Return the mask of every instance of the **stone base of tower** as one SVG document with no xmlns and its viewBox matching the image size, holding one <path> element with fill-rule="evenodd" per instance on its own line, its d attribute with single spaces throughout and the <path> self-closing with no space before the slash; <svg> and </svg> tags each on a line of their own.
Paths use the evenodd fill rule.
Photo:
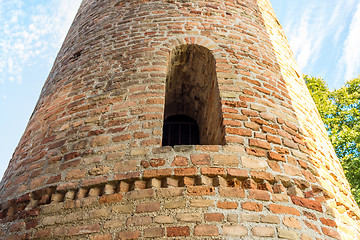
<svg viewBox="0 0 360 240">
<path fill-rule="evenodd" d="M 255 239 L 259 238 L 276 239 L 301 239 L 305 240 L 316 239 L 356 239 L 360 237 L 347 226 L 329 217 L 329 210 L 324 201 L 331 195 L 315 183 L 310 187 L 309 182 L 315 181 L 304 163 L 302 171 L 291 168 L 285 171 L 296 171 L 308 177 L 307 181 L 293 177 L 278 175 L 262 171 L 267 163 L 253 159 L 241 159 L 241 164 L 251 169 L 244 169 L 231 167 L 239 164 L 239 158 L 234 155 L 226 154 L 226 150 L 236 151 L 236 147 L 228 146 L 176 146 L 159 148 L 162 152 L 175 157 L 171 159 L 158 159 L 144 160 L 141 165 L 146 169 L 141 172 L 129 170 L 115 174 L 111 180 L 101 176 L 89 180 L 85 180 L 78 184 L 72 183 L 57 185 L 34 191 L 16 199 L 3 204 L 0 214 L 2 239 L 95 239 L 100 240 L 117 239 L 168 238 L 179 239 L 183 238 L 200 239 Z M 347 230 L 349 238 L 342 238 L 337 229 Z"/>
</svg>

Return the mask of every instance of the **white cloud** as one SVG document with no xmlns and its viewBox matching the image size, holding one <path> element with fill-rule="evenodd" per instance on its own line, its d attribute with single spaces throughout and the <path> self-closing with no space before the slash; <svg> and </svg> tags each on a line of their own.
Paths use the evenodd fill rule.
<svg viewBox="0 0 360 240">
<path fill-rule="evenodd" d="M 19 18 L 20 17 L 25 13 L 21 10 L 14 10 L 11 17 L 9 22 L 12 23 L 17 23 Z"/>
<path fill-rule="evenodd" d="M 305 69 L 309 65 L 317 60 L 320 52 L 320 48 L 323 43 L 325 36 L 324 31 L 324 15 L 317 11 L 317 8 L 308 8 L 301 16 L 300 21 L 295 23 L 293 22 L 291 26 L 285 26 L 288 31 L 289 42 L 296 57 L 298 63 L 301 69 Z M 318 15 L 314 21 L 314 10 Z"/>
<path fill-rule="evenodd" d="M 359 72 L 360 64 L 360 44 L 358 44 L 360 37 L 360 13 L 358 0 L 340 0 L 338 1 L 323 1 L 301 2 L 297 1 L 297 4 L 289 4 L 289 8 L 287 14 L 287 19 L 289 19 L 284 28 L 289 40 L 290 45 L 293 51 L 302 72 L 319 74 L 328 75 L 328 80 L 331 87 L 336 86 L 340 79 L 344 79 L 344 72 L 346 72 L 346 78 L 349 79 L 349 76 L 355 77 Z M 336 69 L 336 74 L 332 61 L 338 61 L 341 55 L 340 46 L 342 46 L 349 24 L 349 15 L 351 17 L 356 9 L 357 4 L 358 8 L 352 21 L 350 30 L 345 45 L 344 56 L 340 58 L 342 64 L 338 63 L 337 66 L 343 66 L 342 69 Z"/>
<path fill-rule="evenodd" d="M 352 0 L 347 0 L 345 4 L 343 1 L 338 1 L 336 6 L 335 6 L 327 23 L 327 26 L 332 26 L 330 27 L 337 26 L 336 28 L 332 29 L 327 29 L 330 30 L 335 30 L 335 31 L 332 37 L 336 44 L 340 39 L 342 32 L 343 34 L 345 24 L 344 23 L 340 23 L 339 20 L 345 21 L 345 18 L 342 16 L 346 13 L 350 10 L 351 10 L 352 4 Z"/>
<path fill-rule="evenodd" d="M 0 0 L 0 33 L 1 38 L 0 41 L 0 83 L 4 83 L 8 81 L 15 81 L 21 84 L 22 76 L 25 67 L 37 64 L 51 65 L 71 23 L 80 4 L 81 0 L 67 0 L 57 1 L 59 0 L 43 1 L 47 4 L 38 4 L 35 6 L 30 5 L 24 0 L 17 0 L 7 1 Z"/>
<path fill-rule="evenodd" d="M 359 42 L 360 36 L 360 2 L 357 6 L 356 11 L 352 19 L 347 37 L 344 46 L 344 51 L 342 56 L 340 60 L 341 67 L 345 72 L 344 79 L 349 80 L 357 76 L 360 72 L 360 46 Z"/>
</svg>

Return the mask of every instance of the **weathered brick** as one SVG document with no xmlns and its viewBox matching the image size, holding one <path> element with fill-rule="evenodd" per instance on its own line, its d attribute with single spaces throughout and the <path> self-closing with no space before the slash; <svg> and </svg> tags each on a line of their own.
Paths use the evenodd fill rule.
<svg viewBox="0 0 360 240">
<path fill-rule="evenodd" d="M 253 169 L 253 170 L 264 171 L 268 168 L 268 165 L 266 159 L 260 158 L 258 158 L 250 156 L 251 157 L 244 157 L 241 159 L 242 165 L 243 167 Z"/>
<path fill-rule="evenodd" d="M 229 226 L 222 226 L 223 233 L 224 235 L 235 236 L 246 236 L 248 233 L 248 231 L 246 227 L 239 225 L 233 225 Z"/>
<path fill-rule="evenodd" d="M 295 149 L 298 149 L 298 145 L 293 141 L 286 138 L 283 138 L 282 141 L 284 146 Z"/>
<path fill-rule="evenodd" d="M 217 154 L 213 156 L 213 161 L 214 165 L 227 166 L 231 166 L 235 167 L 239 165 L 239 160 L 238 156 L 230 155 L 226 155 L 220 154 L 222 155 Z"/>
<path fill-rule="evenodd" d="M 97 177 L 90 179 L 82 181 L 81 186 L 84 187 L 94 186 L 104 184 L 107 182 L 107 177 L 106 177 L 101 176 Z"/>
<path fill-rule="evenodd" d="M 321 212 L 323 212 L 321 204 L 316 201 L 309 199 L 307 199 L 295 196 L 291 196 L 292 202 L 297 205 L 308 208 Z"/>
<path fill-rule="evenodd" d="M 201 222 L 202 218 L 202 215 L 199 213 L 180 213 L 176 215 L 176 219 L 181 222 Z"/>
<path fill-rule="evenodd" d="M 333 220 L 330 219 L 320 218 L 320 221 L 324 224 L 331 227 L 337 227 L 337 223 Z"/>
<path fill-rule="evenodd" d="M 122 172 L 135 171 L 137 167 L 137 161 L 133 160 L 126 161 L 122 160 L 120 161 L 118 161 L 115 165 L 114 171 L 117 172 Z"/>
<path fill-rule="evenodd" d="M 100 234 L 98 235 L 94 235 L 89 237 L 90 240 L 111 240 L 112 238 L 111 234 Z"/>
<path fill-rule="evenodd" d="M 253 155 L 259 157 L 265 157 L 266 155 L 266 151 L 262 149 L 254 148 L 246 148 L 246 152 L 250 155 Z"/>
<path fill-rule="evenodd" d="M 180 187 L 176 187 L 174 188 L 161 188 L 156 190 L 156 195 L 159 197 L 163 198 L 168 197 L 172 197 L 179 196 L 183 195 L 184 191 L 184 189 Z"/>
<path fill-rule="evenodd" d="M 289 164 L 283 164 L 285 174 L 286 174 L 290 176 L 301 176 L 303 175 L 301 169 L 297 166 L 296 166 Z"/>
<path fill-rule="evenodd" d="M 257 183 L 252 179 L 246 179 L 246 180 L 242 182 L 242 184 L 243 188 L 248 189 L 256 189 L 257 187 Z"/>
<path fill-rule="evenodd" d="M 260 148 L 270 150 L 271 148 L 271 146 L 269 142 L 257 139 L 249 139 L 249 146 L 259 147 Z"/>
<path fill-rule="evenodd" d="M 275 229 L 271 227 L 253 227 L 252 229 L 252 233 L 254 236 L 263 237 L 274 237 L 275 235 Z"/>
<path fill-rule="evenodd" d="M 317 221 L 317 219 L 318 219 L 316 215 L 312 213 L 307 211 L 303 211 L 303 215 L 307 217 L 308 219 L 312 220 Z"/>
<path fill-rule="evenodd" d="M 155 170 L 144 170 L 143 173 L 143 177 L 146 178 L 157 178 L 157 177 L 159 178 L 164 177 L 171 176 L 172 172 L 172 169 L 159 169 Z"/>
<path fill-rule="evenodd" d="M 59 227 L 55 227 L 53 230 L 53 234 L 55 237 L 58 236 L 65 236 L 67 234 L 68 228 L 69 227 L 61 226 Z"/>
<path fill-rule="evenodd" d="M 136 207 L 136 211 L 137 213 L 150 212 L 155 212 L 159 210 L 160 208 L 160 203 L 158 202 L 150 202 L 146 203 L 142 203 L 137 205 Z"/>
<path fill-rule="evenodd" d="M 244 144 L 244 138 L 239 136 L 232 136 L 229 135 L 225 136 L 225 138 L 226 142 L 231 143 Z"/>
<path fill-rule="evenodd" d="M 228 168 L 227 171 L 228 175 L 241 178 L 247 178 L 249 175 L 247 170 L 242 169 L 238 169 Z"/>
<path fill-rule="evenodd" d="M 245 196 L 245 190 L 243 189 L 234 188 L 226 187 L 220 187 L 219 189 L 219 193 L 220 195 L 225 197 L 229 197 L 244 198 Z"/>
<path fill-rule="evenodd" d="M 210 165 L 210 155 L 206 154 L 193 154 L 190 156 L 191 162 L 195 165 Z"/>
<path fill-rule="evenodd" d="M 242 214 L 241 215 L 241 220 L 245 222 L 260 222 L 260 215 L 257 213 L 244 213 Z"/>
<path fill-rule="evenodd" d="M 285 217 L 283 220 L 284 225 L 285 225 L 291 228 L 295 228 L 300 229 L 301 227 L 300 223 L 296 218 L 292 217 Z"/>
<path fill-rule="evenodd" d="M 273 136 L 269 135 L 266 135 L 266 140 L 271 143 L 280 144 L 281 144 L 281 139 L 278 137 Z"/>
<path fill-rule="evenodd" d="M 35 235 L 34 233 L 35 238 L 46 238 L 50 236 L 51 236 L 51 229 L 47 228 L 49 229 L 42 229 L 36 230 Z M 22 238 L 21 235 L 19 236 L 15 236 L 17 237 L 13 238 L 14 240 L 19 239 L 24 239 L 26 238 Z"/>
<path fill-rule="evenodd" d="M 46 183 L 47 178 L 46 176 L 42 176 L 40 177 L 39 177 L 31 181 L 30 185 L 30 189 L 34 189 L 40 187 L 45 181 Z"/>
<path fill-rule="evenodd" d="M 279 238 L 283 238 L 291 240 L 299 240 L 299 236 L 298 235 L 295 231 L 286 229 L 279 228 L 277 229 Z"/>
<path fill-rule="evenodd" d="M 185 208 L 186 202 L 185 200 L 179 200 L 177 201 L 168 201 L 164 203 L 164 208 L 167 209 L 176 209 Z"/>
<path fill-rule="evenodd" d="M 64 156 L 64 160 L 67 161 L 71 160 L 72 159 L 76 158 L 80 156 L 80 153 L 76 152 L 71 152 L 73 153 L 69 153 L 65 155 Z"/>
<path fill-rule="evenodd" d="M 163 223 L 161 224 L 166 223 L 164 224 L 168 223 L 172 223 L 176 221 L 175 220 L 172 216 L 168 216 L 160 215 L 159 216 L 155 216 L 154 218 L 154 222 L 157 223 Z"/>
<path fill-rule="evenodd" d="M 322 227 L 321 229 L 324 234 L 328 236 L 339 240 L 342 239 L 341 236 L 338 231 L 325 227 Z"/>
<path fill-rule="evenodd" d="M 195 167 L 190 167 L 188 168 L 175 168 L 174 170 L 174 174 L 177 176 L 195 176 L 197 172 L 197 168 Z"/>
<path fill-rule="evenodd" d="M 135 226 L 148 225 L 152 222 L 152 218 L 151 217 L 147 217 L 145 216 L 143 217 L 131 217 L 127 219 L 126 224 L 128 226 Z"/>
<path fill-rule="evenodd" d="M 202 167 L 201 169 L 201 173 L 205 175 L 215 176 L 218 175 L 225 175 L 225 169 L 221 168 L 211 167 Z"/>
<path fill-rule="evenodd" d="M 99 186 L 94 186 L 96 187 L 91 187 L 88 193 L 89 196 L 92 197 L 96 197 L 101 195 L 102 193 L 102 188 Z"/>
<path fill-rule="evenodd" d="M 227 127 L 226 129 L 226 133 L 233 134 L 241 136 L 246 136 L 251 137 L 252 135 L 252 130 L 248 129 L 240 128 L 233 128 Z"/>
<path fill-rule="evenodd" d="M 217 206 L 218 208 L 227 209 L 236 209 L 238 206 L 239 205 L 235 202 L 227 202 L 229 201 L 222 202 L 218 201 L 220 202 L 217 202 Z"/>
<path fill-rule="evenodd" d="M 194 235 L 197 236 L 218 236 L 218 227 L 214 225 L 196 225 L 194 229 Z"/>
<path fill-rule="evenodd" d="M 105 217 L 109 215 L 110 211 L 111 210 L 107 208 L 107 206 L 104 208 L 103 208 L 92 210 L 88 212 L 88 218 L 93 219 L 95 219 Z"/>
<path fill-rule="evenodd" d="M 251 199 L 255 199 L 259 200 L 268 201 L 270 200 L 270 194 L 269 192 L 264 190 L 250 189 L 249 192 L 248 198 Z"/>
<path fill-rule="evenodd" d="M 137 239 L 141 236 L 141 232 L 139 231 L 122 231 L 118 233 L 117 236 L 119 239 L 124 240 Z"/>
<path fill-rule="evenodd" d="M 122 195 L 123 194 L 118 193 L 114 194 L 104 195 L 100 197 L 99 202 L 101 204 L 112 203 L 117 202 L 121 202 L 123 197 Z"/>
<path fill-rule="evenodd" d="M 257 124 L 253 122 L 245 122 L 244 125 L 246 128 L 249 128 L 255 131 L 258 131 L 260 129 L 260 125 Z"/>
<path fill-rule="evenodd" d="M 269 166 L 273 171 L 281 173 L 282 171 L 279 163 L 275 161 L 270 161 L 269 159 L 268 164 Z"/>
<path fill-rule="evenodd" d="M 190 206 L 195 207 L 210 207 L 214 206 L 214 201 L 209 199 L 191 199 L 190 202 Z"/>
<path fill-rule="evenodd" d="M 301 235 L 301 240 L 313 240 L 313 238 L 308 234 L 305 233 Z"/>
<path fill-rule="evenodd" d="M 133 208 L 133 205 L 132 204 L 128 204 L 126 205 L 114 205 L 116 206 L 112 207 L 112 211 L 119 213 L 128 213 L 132 212 Z"/>
<path fill-rule="evenodd" d="M 31 220 L 27 222 L 26 223 L 26 230 L 29 230 L 34 228 L 39 224 L 39 220 L 37 219 L 33 219 L 35 220 Z M 1 220 L 1 216 L 0 218 Z"/>
<path fill-rule="evenodd" d="M 215 195 L 215 189 L 214 187 L 202 186 L 187 186 L 188 194 L 191 195 L 197 196 L 208 195 Z"/>
<path fill-rule="evenodd" d="M 227 217 L 227 221 L 231 223 L 237 223 L 238 221 L 238 214 L 228 214 Z"/>
<path fill-rule="evenodd" d="M 207 221 L 213 221 L 220 222 L 224 220 L 224 215 L 221 213 L 205 213 L 204 216 L 204 220 Z"/>
<path fill-rule="evenodd" d="M 320 231 L 318 227 L 314 224 L 306 220 L 304 220 L 305 225 L 310 229 L 314 230 L 315 232 L 320 233 Z"/>
<path fill-rule="evenodd" d="M 261 216 L 261 222 L 275 224 L 279 224 L 280 222 L 280 218 L 276 215 L 265 215 Z"/>
<path fill-rule="evenodd" d="M 269 207 L 270 211 L 276 214 L 289 214 L 293 215 L 300 216 L 300 212 L 296 209 L 292 207 L 285 206 L 273 204 L 270 204 Z"/>
<path fill-rule="evenodd" d="M 188 159 L 186 157 L 176 156 L 174 159 L 174 160 L 171 165 L 172 166 L 187 166 L 188 164 Z"/>
<path fill-rule="evenodd" d="M 242 208 L 246 210 L 260 212 L 263 210 L 263 205 L 258 203 L 249 202 L 245 202 L 243 203 L 242 204 Z"/>
<path fill-rule="evenodd" d="M 185 236 L 189 236 L 190 234 L 190 228 L 187 226 L 183 227 L 167 227 L 166 229 L 168 238 L 169 237 L 174 237 Z"/>
<path fill-rule="evenodd" d="M 110 136 L 105 136 L 99 135 L 101 136 L 97 136 L 92 139 L 91 143 L 90 143 L 92 147 L 102 146 L 107 145 L 110 141 Z"/>
<path fill-rule="evenodd" d="M 123 180 L 132 179 L 136 179 L 140 177 L 140 172 L 128 172 L 126 173 L 120 173 L 114 174 L 114 180 Z M 124 182 L 120 182 L 120 184 L 126 183 Z"/>
<path fill-rule="evenodd" d="M 286 160 L 285 155 L 274 152 L 268 152 L 268 158 L 271 160 L 280 161 L 285 162 Z"/>
<path fill-rule="evenodd" d="M 274 182 L 275 178 L 271 173 L 265 172 L 254 171 L 250 171 L 250 174 L 253 179 L 254 177 L 254 180 L 258 181 L 265 180 L 270 182 Z"/>
<path fill-rule="evenodd" d="M 12 224 L 9 229 L 11 233 L 12 232 L 21 232 L 25 227 L 25 222 L 21 221 L 22 222 L 14 223 Z"/>
<path fill-rule="evenodd" d="M 196 179 L 193 177 L 184 177 L 182 180 L 182 184 L 185 186 L 194 186 L 195 184 Z"/>
<path fill-rule="evenodd" d="M 95 224 L 95 225 L 86 226 L 82 226 L 70 227 L 68 230 L 68 235 L 70 236 L 86 234 L 98 232 L 100 231 L 100 226 L 99 224 Z"/>
<path fill-rule="evenodd" d="M 134 199 L 149 198 L 154 197 L 155 195 L 154 189 L 145 189 L 141 190 L 136 190 L 126 193 L 126 197 L 130 199 Z"/>
<path fill-rule="evenodd" d="M 149 229 L 144 229 L 144 237 L 147 238 L 152 238 L 163 237 L 165 233 L 165 229 L 163 228 L 147 228 Z"/>
<path fill-rule="evenodd" d="M 134 181 L 132 185 L 133 188 L 136 189 L 145 189 L 148 183 L 147 181 L 141 180 L 136 180 L 138 181 Z M 155 181 L 151 181 L 150 179 L 149 184 L 150 182 L 155 183 L 156 181 L 156 179 L 153 180 Z"/>
</svg>

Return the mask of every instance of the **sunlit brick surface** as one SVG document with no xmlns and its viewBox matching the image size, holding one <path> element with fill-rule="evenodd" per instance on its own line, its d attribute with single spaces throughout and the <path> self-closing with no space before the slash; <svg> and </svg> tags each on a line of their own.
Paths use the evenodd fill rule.
<svg viewBox="0 0 360 240">
<path fill-rule="evenodd" d="M 106 1 L 84 0 L 46 82 L 37 105 L 0 185 L 0 239 L 89 239 L 94 240 L 159 238 L 168 239 L 292 239 L 310 240 L 360 239 L 360 211 L 350 193 L 350 189 L 313 102 L 301 77 L 280 25 L 275 16 L 268 0 L 185 1 L 175 0 L 110 0 Z M 219 90 L 218 96 L 208 102 L 200 98 L 200 105 L 207 104 L 221 105 L 218 111 L 204 107 L 211 115 L 203 113 L 202 118 L 215 119 L 208 126 L 221 129 L 209 135 L 222 145 L 161 146 L 167 78 L 173 74 L 171 69 L 185 69 L 189 64 L 179 68 L 172 68 L 171 54 L 176 49 L 197 49 L 208 49 L 215 59 L 216 79 L 210 76 L 214 90 Z M 199 86 L 206 86 L 204 78 L 198 81 Z M 198 100 L 195 94 L 191 99 Z"/>
</svg>

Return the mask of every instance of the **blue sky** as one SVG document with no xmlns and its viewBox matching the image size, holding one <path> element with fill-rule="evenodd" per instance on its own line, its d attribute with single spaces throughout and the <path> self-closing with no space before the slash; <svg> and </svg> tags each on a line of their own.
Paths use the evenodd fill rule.
<svg viewBox="0 0 360 240">
<path fill-rule="evenodd" d="M 338 88 L 342 86 L 344 82 L 360 75 L 360 0 L 317 0 L 313 1 L 307 0 L 271 0 L 275 11 L 283 27 L 303 74 L 323 77 L 327 82 L 330 89 Z"/>
<path fill-rule="evenodd" d="M 26 126 L 57 53 L 80 4 L 81 0 L 0 0 L 0 134 L 0 179 L 5 170 Z M 358 76 L 360 72 L 360 2 L 356 0 L 271 0 L 276 13 L 284 29 L 302 72 L 314 76 L 322 76 L 327 82 L 331 89 L 342 87 L 344 82 Z"/>
</svg>

